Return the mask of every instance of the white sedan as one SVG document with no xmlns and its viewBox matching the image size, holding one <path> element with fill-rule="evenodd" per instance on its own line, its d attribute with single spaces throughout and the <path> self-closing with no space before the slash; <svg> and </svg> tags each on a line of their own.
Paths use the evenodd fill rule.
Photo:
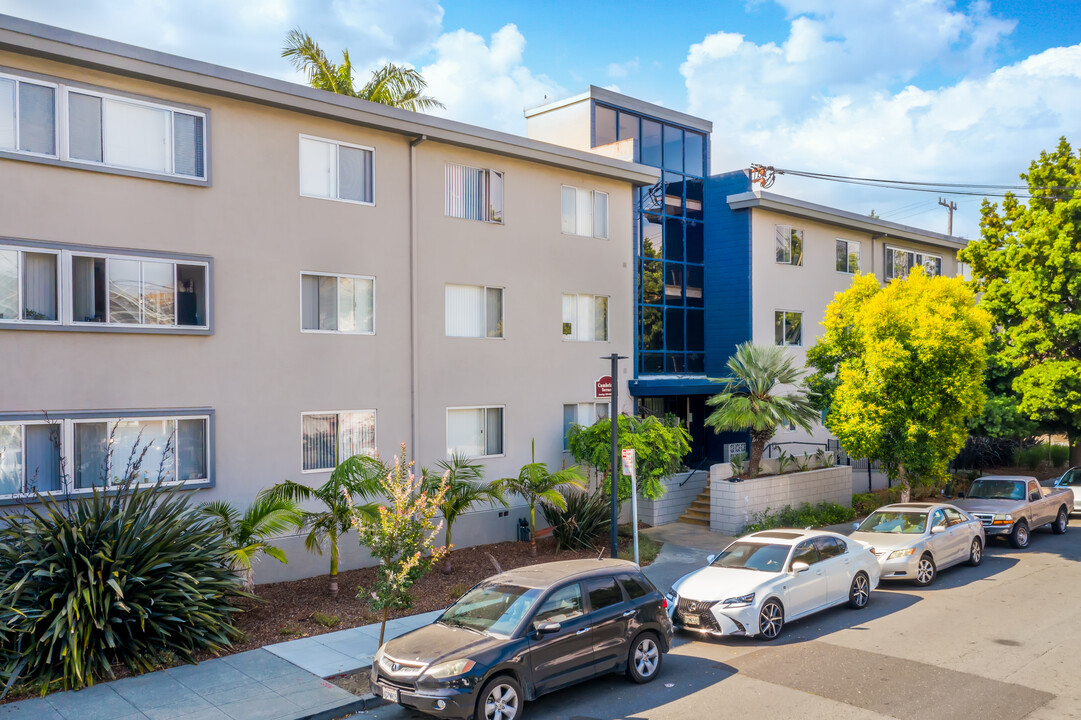
<svg viewBox="0 0 1081 720">
<path fill-rule="evenodd" d="M 754 533 L 733 542 L 720 554 L 710 557 L 708 566 L 685 576 L 675 583 L 669 598 L 676 627 L 716 636 L 747 635 L 772 640 L 779 636 L 785 623 L 827 608 L 847 603 L 851 608 L 866 608 L 872 590 L 878 586 L 880 573 L 879 564 L 870 549 L 841 535 L 824 531 L 779 529 Z"/>
</svg>

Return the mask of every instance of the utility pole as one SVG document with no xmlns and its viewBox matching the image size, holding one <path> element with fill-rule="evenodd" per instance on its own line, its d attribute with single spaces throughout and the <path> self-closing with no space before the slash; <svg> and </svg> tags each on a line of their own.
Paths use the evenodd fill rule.
<svg viewBox="0 0 1081 720">
<path fill-rule="evenodd" d="M 610 555 L 612 559 L 618 558 L 618 538 L 617 527 L 619 510 L 618 491 L 618 484 L 621 472 L 620 453 L 618 442 L 618 387 L 619 383 L 618 368 L 618 361 L 627 357 L 615 353 L 600 358 L 611 360 L 611 399 L 610 414 L 611 436 L 611 462 L 610 466 L 611 478 L 610 496 L 611 504 Z"/>
<path fill-rule="evenodd" d="M 948 203 L 940 197 L 938 200 L 938 204 L 948 209 L 948 235 L 952 236 L 952 228 L 953 214 L 957 207 L 956 202 L 952 201 Z"/>
</svg>

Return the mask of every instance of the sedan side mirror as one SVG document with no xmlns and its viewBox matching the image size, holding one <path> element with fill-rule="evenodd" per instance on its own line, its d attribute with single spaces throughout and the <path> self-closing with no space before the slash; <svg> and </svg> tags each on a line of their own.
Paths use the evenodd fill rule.
<svg viewBox="0 0 1081 720">
<path fill-rule="evenodd" d="M 561 631 L 561 623 L 555 622 L 546 622 L 537 624 L 536 631 L 539 635 L 543 635 L 555 633 Z"/>
<path fill-rule="evenodd" d="M 707 556 L 707 564 L 712 564 L 712 563 L 715 559 L 718 556 L 715 554 L 711 554 Z"/>
<path fill-rule="evenodd" d="M 942 525 L 936 525 L 931 528 L 931 534 L 939 534 L 945 532 L 947 528 Z"/>
<path fill-rule="evenodd" d="M 960 499 L 963 499 L 965 496 L 965 494 L 962 490 L 961 492 L 958 492 L 956 496 Z"/>
<path fill-rule="evenodd" d="M 854 522 L 852 523 L 852 527 L 854 530 L 858 530 L 860 525 L 858 522 Z"/>
<path fill-rule="evenodd" d="M 807 562 L 798 561 L 792 563 L 791 568 L 791 572 L 794 574 L 798 574 L 803 572 L 809 570 L 810 566 Z"/>
</svg>

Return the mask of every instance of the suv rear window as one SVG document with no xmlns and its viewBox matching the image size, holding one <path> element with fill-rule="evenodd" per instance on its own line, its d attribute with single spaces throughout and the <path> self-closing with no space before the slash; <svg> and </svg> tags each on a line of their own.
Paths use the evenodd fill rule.
<svg viewBox="0 0 1081 720">
<path fill-rule="evenodd" d="M 650 592 L 650 588 L 646 584 L 640 576 L 626 575 L 617 577 L 626 592 L 629 598 L 633 600 L 646 595 Z"/>
<path fill-rule="evenodd" d="M 586 590 L 589 596 L 591 612 L 623 602 L 623 594 L 614 577 L 609 576 L 589 579 L 585 581 Z"/>
</svg>

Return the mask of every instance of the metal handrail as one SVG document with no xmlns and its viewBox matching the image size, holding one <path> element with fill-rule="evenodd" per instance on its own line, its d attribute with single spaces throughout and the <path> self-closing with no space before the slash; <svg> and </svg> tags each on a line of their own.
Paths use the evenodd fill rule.
<svg viewBox="0 0 1081 720">
<path fill-rule="evenodd" d="M 772 457 L 772 450 L 775 448 L 779 448 L 785 445 L 807 445 L 825 448 L 827 451 L 830 447 L 828 443 L 801 441 L 789 441 L 787 442 L 777 443 L 775 442 L 767 444 L 763 451 L 769 453 L 766 458 L 771 459 Z"/>
<path fill-rule="evenodd" d="M 702 465 L 706 463 L 711 461 L 711 459 L 707 454 L 703 459 L 699 461 L 698 465 L 690 471 L 686 478 L 681 482 L 680 482 L 678 487 L 683 487 L 690 479 L 695 474 L 703 470 Z"/>
</svg>

